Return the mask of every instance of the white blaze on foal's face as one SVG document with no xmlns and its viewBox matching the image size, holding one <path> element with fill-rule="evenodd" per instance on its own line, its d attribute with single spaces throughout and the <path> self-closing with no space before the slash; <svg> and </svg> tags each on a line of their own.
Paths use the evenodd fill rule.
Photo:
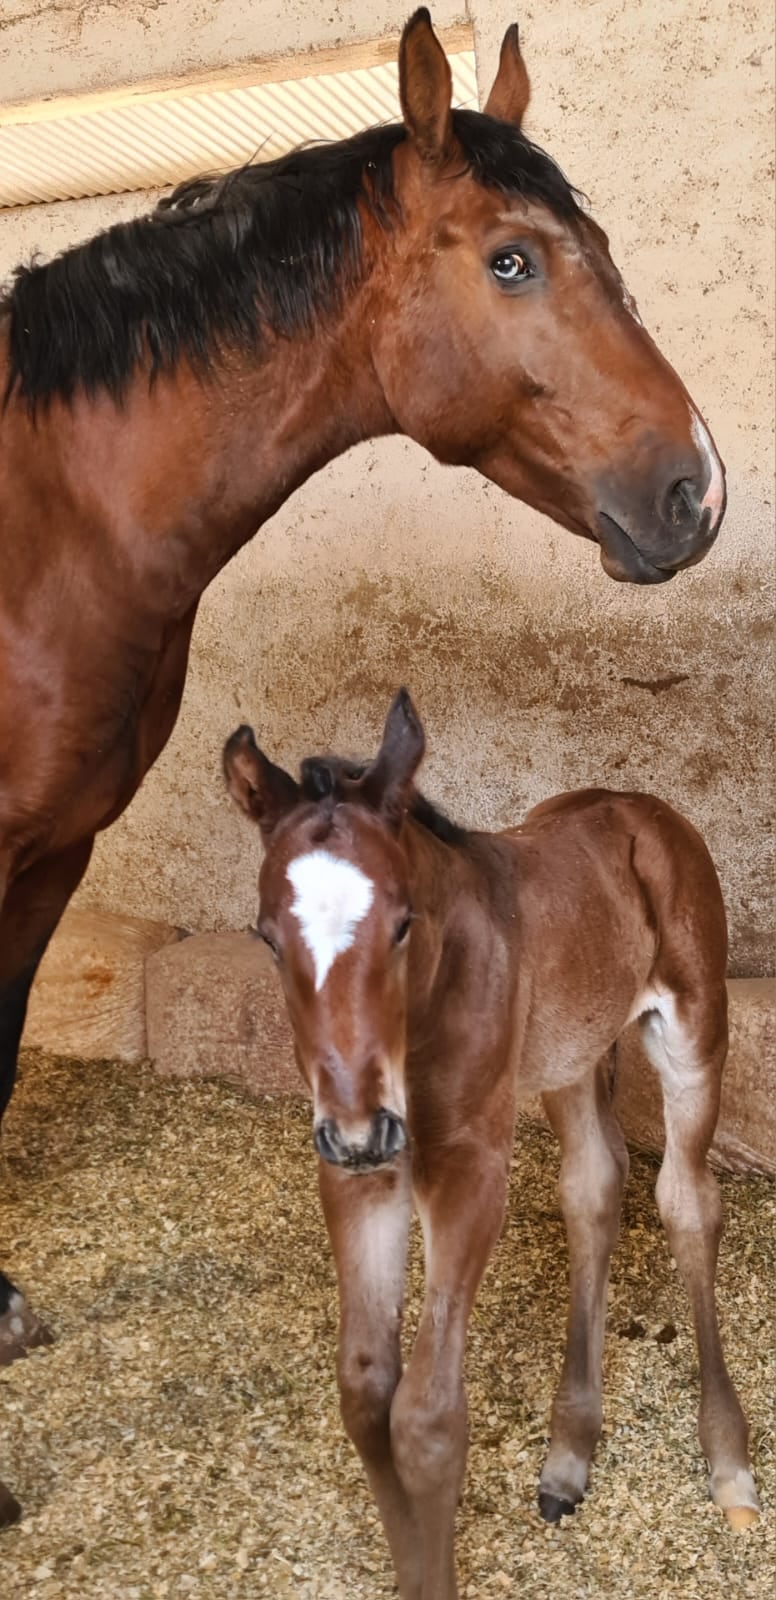
<svg viewBox="0 0 776 1600">
<path fill-rule="evenodd" d="M 296 894 L 290 908 L 300 926 L 302 935 L 314 962 L 316 991 L 321 989 L 336 957 L 352 945 L 357 927 L 369 911 L 374 897 L 374 887 L 371 881 L 358 867 L 324 850 L 316 850 L 293 859 L 287 869 L 287 876 Z"/>
</svg>

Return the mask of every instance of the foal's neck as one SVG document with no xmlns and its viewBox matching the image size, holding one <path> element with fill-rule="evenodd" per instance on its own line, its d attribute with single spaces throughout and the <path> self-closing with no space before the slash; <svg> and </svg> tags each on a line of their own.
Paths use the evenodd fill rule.
<svg viewBox="0 0 776 1600">
<path fill-rule="evenodd" d="M 460 831 L 460 839 L 450 844 L 410 816 L 403 827 L 402 843 L 407 853 L 411 900 L 417 919 L 410 950 L 410 1032 L 417 1028 L 423 1037 L 428 1038 L 428 1005 L 434 1015 L 442 990 L 452 981 L 460 987 L 465 966 L 467 983 L 479 986 L 479 968 L 508 929 L 511 938 L 519 910 L 519 884 L 513 850 L 499 834 Z"/>
<path fill-rule="evenodd" d="M 422 1011 L 425 1000 L 431 992 L 449 931 L 452 914 L 467 889 L 477 881 L 478 873 L 468 845 L 449 845 L 410 815 L 404 824 L 402 842 L 408 859 L 410 895 L 416 922 L 412 940 L 410 962 L 410 986 L 413 1010 Z"/>
</svg>

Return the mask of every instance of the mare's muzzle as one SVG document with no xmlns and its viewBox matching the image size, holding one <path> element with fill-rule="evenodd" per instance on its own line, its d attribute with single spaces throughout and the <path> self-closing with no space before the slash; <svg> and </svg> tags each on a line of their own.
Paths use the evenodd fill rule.
<svg viewBox="0 0 776 1600">
<path fill-rule="evenodd" d="M 391 1162 L 407 1146 L 407 1134 L 405 1122 L 394 1113 L 382 1108 L 373 1115 L 366 1140 L 350 1142 L 344 1137 L 335 1119 L 330 1117 L 319 1122 L 314 1129 L 314 1142 L 318 1154 L 329 1163 L 352 1171 L 370 1172 Z"/>
<path fill-rule="evenodd" d="M 725 512 L 724 476 L 719 465 L 718 492 L 710 489 L 710 465 L 706 460 L 689 456 L 664 462 L 644 480 L 641 493 L 635 496 L 611 475 L 598 485 L 598 534 L 605 571 L 616 580 L 646 584 L 664 583 L 680 571 L 701 561 L 716 540 Z M 709 494 L 714 504 L 708 504 Z"/>
</svg>

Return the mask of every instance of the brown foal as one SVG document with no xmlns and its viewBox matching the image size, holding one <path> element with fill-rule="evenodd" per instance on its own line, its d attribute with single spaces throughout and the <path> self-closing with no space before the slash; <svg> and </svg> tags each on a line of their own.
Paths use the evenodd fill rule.
<svg viewBox="0 0 776 1600">
<path fill-rule="evenodd" d="M 561 1197 L 571 1262 L 568 1338 L 538 1499 L 545 1520 L 556 1521 L 582 1499 L 602 1417 L 602 1354 L 609 1266 L 629 1159 L 609 1098 L 613 1046 L 627 1023 L 638 1017 L 648 1055 L 661 1077 L 667 1148 L 656 1187 L 660 1214 L 691 1300 L 700 1362 L 700 1440 L 710 1466 L 710 1495 L 738 1528 L 757 1519 L 758 1501 L 748 1456 L 747 1425 L 723 1359 L 713 1285 L 722 1223 L 718 1186 L 705 1161 L 717 1118 L 727 1036 L 725 912 L 714 865 L 694 827 L 651 795 L 590 790 L 558 796 L 534 808 L 521 826 L 498 834 L 458 830 L 416 792 L 413 780 L 424 750 L 424 733 L 406 690 L 391 706 L 379 754 L 365 769 L 330 757 L 307 760 L 298 783 L 259 752 L 249 727 L 237 729 L 224 749 L 229 792 L 260 827 L 264 843 L 258 929 L 277 957 L 302 1074 L 312 1093 L 321 1198 L 337 1266 L 341 1313 L 338 1369 L 343 1421 L 364 1462 L 389 1542 L 403 1600 L 452 1600 L 456 1595 L 454 1523 L 467 1455 L 467 1408 L 462 1375 L 467 1326 L 477 1288 L 502 1226 L 517 1097 L 539 1092 L 561 1148 Z M 423 1229 L 426 1295 L 411 1359 L 402 1373 L 400 1338 L 408 1232 L 414 1202 Z"/>
</svg>

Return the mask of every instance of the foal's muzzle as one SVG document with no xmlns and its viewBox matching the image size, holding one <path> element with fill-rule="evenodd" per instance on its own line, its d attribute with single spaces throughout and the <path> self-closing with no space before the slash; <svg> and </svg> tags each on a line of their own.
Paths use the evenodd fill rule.
<svg viewBox="0 0 776 1600">
<path fill-rule="evenodd" d="M 318 1154 L 329 1163 L 352 1171 L 369 1172 L 389 1163 L 407 1146 L 407 1133 L 404 1121 L 397 1114 L 381 1108 L 372 1119 L 367 1137 L 364 1141 L 347 1142 L 334 1118 L 326 1118 L 317 1124 L 314 1131 L 314 1142 Z"/>
</svg>

